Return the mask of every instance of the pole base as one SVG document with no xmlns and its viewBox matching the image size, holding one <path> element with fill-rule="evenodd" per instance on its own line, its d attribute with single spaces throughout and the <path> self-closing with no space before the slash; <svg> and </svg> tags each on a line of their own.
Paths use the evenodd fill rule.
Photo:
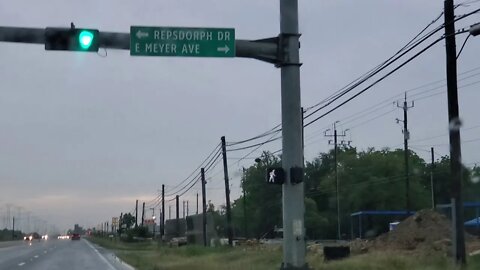
<svg viewBox="0 0 480 270">
<path fill-rule="evenodd" d="M 307 263 L 303 266 L 299 267 L 297 267 L 293 266 L 289 264 L 282 263 L 280 269 L 281 270 L 310 270 L 311 268 L 310 269 Z"/>
</svg>

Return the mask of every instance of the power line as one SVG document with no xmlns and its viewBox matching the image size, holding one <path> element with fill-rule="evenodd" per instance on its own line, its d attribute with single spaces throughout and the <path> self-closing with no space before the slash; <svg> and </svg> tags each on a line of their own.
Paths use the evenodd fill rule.
<svg viewBox="0 0 480 270">
<path fill-rule="evenodd" d="M 277 132 L 281 131 L 281 124 L 279 124 L 277 125 L 271 129 L 261 134 L 251 138 L 240 141 L 234 142 L 229 142 L 225 145 L 230 146 L 234 146 L 240 144 L 242 144 L 248 142 L 265 137 L 269 135 L 275 133 L 279 133 Z"/>
<path fill-rule="evenodd" d="M 433 24 L 440 19 L 444 12 L 441 12 L 439 16 L 431 22 L 423 29 L 412 39 L 398 51 L 392 56 L 383 62 L 353 81 L 337 91 L 326 99 L 312 106 L 307 108 L 306 111 L 317 107 L 337 95 L 337 97 L 344 91 L 353 85 L 353 89 L 354 88 L 359 85 L 358 81 L 361 81 L 360 84 L 380 71 L 388 66 L 388 62 L 395 58 L 399 54 L 404 51 L 424 32 Z M 413 48 L 416 46 L 414 44 Z M 317 109 L 314 113 L 318 111 Z M 435 31 L 436 29 L 432 30 Z"/>
<path fill-rule="evenodd" d="M 244 150 L 252 148 L 266 144 L 271 142 L 276 141 L 282 138 L 282 136 L 278 136 L 278 137 L 271 139 L 269 139 L 263 142 L 247 146 L 238 148 L 230 149 L 227 150 L 227 152 L 231 152 Z M 280 131 L 278 131 L 273 135 L 275 135 Z"/>
<path fill-rule="evenodd" d="M 399 55 L 396 54 L 394 58 L 392 59 L 381 68 L 377 70 L 370 75 L 366 78 L 345 90 L 340 94 L 332 100 L 330 100 L 327 104 L 322 106 L 306 116 L 305 115 L 305 119 L 311 116 L 317 112 L 325 108 L 346 94 L 350 92 L 367 80 L 397 61 L 398 60 L 425 41 L 439 31 L 443 29 L 443 25 L 433 30 L 422 38 L 421 40 L 417 41 L 415 45 L 413 45 L 405 51 Z M 397 68 L 392 71 L 386 75 L 389 75 L 399 69 Z M 413 59 L 409 59 L 406 63 L 408 62 Z M 400 66 L 401 68 L 405 63 Z M 436 41 L 436 42 L 440 41 L 441 40 Z M 385 78 L 385 76 L 381 78 Z"/>
<path fill-rule="evenodd" d="M 440 41 L 443 40 L 443 37 L 438 39 L 429 45 L 400 65 L 365 88 L 351 97 L 341 103 L 313 120 L 306 124 L 304 127 L 307 127 L 322 118 L 341 107 L 347 103 L 360 95 L 371 88 L 378 83 L 382 81 L 389 76 L 401 68 L 433 46 Z"/>
<path fill-rule="evenodd" d="M 437 32 L 442 29 L 443 25 L 436 28 L 429 33 L 425 35 L 418 41 L 413 45 L 411 44 L 432 25 L 440 19 L 443 13 L 443 12 L 431 22 L 423 29 L 412 39 L 398 51 L 392 56 L 383 62 L 353 81 L 348 84 L 330 96 L 316 104 L 307 108 L 305 112 L 317 107 L 325 102 L 329 102 L 328 104 L 316 110 L 305 117 L 307 118 L 330 104 L 334 101 L 338 99 L 342 96 L 358 86 L 379 72 L 384 69 L 414 48 L 423 42 L 431 36 Z M 231 146 L 243 143 L 248 142 L 261 138 L 265 137 L 275 132 L 281 132 L 280 123 L 273 128 L 266 132 L 254 137 L 241 141 L 230 143 L 227 146 Z M 395 57 L 408 48 L 410 48 L 398 57 Z"/>
<path fill-rule="evenodd" d="M 354 113 L 339 120 L 342 126 L 348 123 L 353 122 L 375 112 L 392 105 L 391 101 L 397 97 L 404 95 L 399 93 L 384 100 L 363 110 Z M 428 86 L 437 84 L 441 82 L 445 82 L 445 79 L 441 79 L 415 87 L 405 91 L 408 93 L 417 91 Z M 410 97 L 418 96 L 431 91 L 439 89 L 446 86 L 445 83 L 439 86 L 410 95 Z M 318 129 L 305 137 L 305 141 L 308 141 L 312 137 L 319 133 L 322 133 L 329 126 L 322 128 Z M 465 75 L 471 73 L 480 69 L 480 67 L 477 67 L 458 74 L 460 76 Z M 463 81 L 480 75 L 480 73 L 475 73 L 475 74 L 467 76 L 458 80 L 459 81 Z M 460 88 L 467 86 L 474 85 L 473 84 L 466 85 L 458 88 Z M 424 100 L 424 97 L 420 98 Z M 434 95 L 438 95 L 438 93 Z"/>
<path fill-rule="evenodd" d="M 385 116 L 397 110 L 395 109 L 391 109 L 393 110 L 390 110 L 374 117 L 360 123 L 353 126 L 350 126 L 349 129 L 351 129 L 355 128 L 359 126 L 361 126 L 372 121 Z"/>
<path fill-rule="evenodd" d="M 174 191 L 174 190 L 178 189 L 179 185 L 180 186 L 189 180 L 195 173 L 196 171 L 198 174 L 198 171 L 210 158 L 216 154 L 220 151 L 220 144 L 218 144 L 208 156 L 203 161 L 196 169 L 192 171 L 190 175 L 172 188 L 171 188 L 169 192 L 172 194 L 180 192 L 178 191 L 180 190 Z M 165 196 L 169 196 L 171 195 L 167 195 Z"/>
</svg>

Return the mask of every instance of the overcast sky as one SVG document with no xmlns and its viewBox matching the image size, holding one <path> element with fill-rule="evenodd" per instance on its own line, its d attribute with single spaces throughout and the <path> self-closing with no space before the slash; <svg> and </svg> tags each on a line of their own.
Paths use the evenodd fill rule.
<svg viewBox="0 0 480 270">
<path fill-rule="evenodd" d="M 133 209 L 136 198 L 141 202 L 154 199 L 162 184 L 172 187 L 189 175 L 220 141 L 222 134 L 230 141 L 237 141 L 257 135 L 280 123 L 280 71 L 269 64 L 249 59 L 131 57 L 128 51 L 112 50 L 100 50 L 99 54 L 46 51 L 42 45 L 0 43 L 0 216 L 0 226 L 5 226 L 6 203 L 19 206 L 61 228 L 70 228 L 75 222 L 89 228 Z M 392 55 L 442 12 L 443 0 L 301 0 L 300 7 L 302 105 L 306 108 L 316 104 Z M 236 39 L 258 39 L 276 36 L 279 32 L 279 1 L 255 0 L 162 0 L 85 0 L 81 1 L 59 0 L 0 0 L 0 26 L 21 26 L 26 27 L 69 26 L 72 21 L 78 27 L 96 28 L 102 31 L 128 32 L 131 25 L 160 26 L 220 27 L 235 27 Z M 409 92 L 416 106 L 408 111 L 412 150 L 429 159 L 429 148 L 434 145 L 437 156 L 448 154 L 448 130 L 445 80 L 445 49 L 442 41 L 398 72 L 339 110 L 316 122 L 306 129 L 306 159 L 310 160 L 331 147 L 322 132 L 340 119 L 339 130 L 350 128 L 347 138 L 359 149 L 403 146 L 402 126 L 395 123 L 395 118 L 403 118 L 403 112 L 392 103 L 402 98 L 404 92 L 432 82 L 438 83 Z M 463 121 L 463 160 L 469 167 L 480 161 L 478 105 L 480 98 L 478 52 L 480 41 L 473 36 L 468 42 L 458 62 L 459 84 L 460 113 Z M 238 162 L 249 151 L 230 153 L 232 200 L 240 195 L 240 171 L 243 166 L 250 166 L 262 150 L 276 151 L 282 147 L 279 143 L 271 143 L 260 149 L 247 158 Z M 216 206 L 225 202 L 220 164 L 208 174 L 207 196 Z M 198 185 L 182 198 L 190 201 L 190 213 L 195 211 L 194 194 L 200 189 Z M 458 16 L 480 7 L 480 2 L 455 9 Z M 479 15 L 457 22 L 457 28 L 467 27 L 480 19 Z M 457 47 L 461 46 L 466 35 L 458 35 Z M 442 17 L 434 26 L 441 25 Z"/>
</svg>

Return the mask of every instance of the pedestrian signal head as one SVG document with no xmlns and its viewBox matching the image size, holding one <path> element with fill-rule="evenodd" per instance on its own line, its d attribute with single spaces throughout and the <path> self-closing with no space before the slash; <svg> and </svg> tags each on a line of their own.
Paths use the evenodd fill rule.
<svg viewBox="0 0 480 270">
<path fill-rule="evenodd" d="M 278 184 L 280 185 L 284 183 L 285 181 L 285 174 L 283 168 L 279 167 L 277 168 L 268 168 L 267 171 L 266 176 L 266 180 L 267 184 Z"/>
</svg>

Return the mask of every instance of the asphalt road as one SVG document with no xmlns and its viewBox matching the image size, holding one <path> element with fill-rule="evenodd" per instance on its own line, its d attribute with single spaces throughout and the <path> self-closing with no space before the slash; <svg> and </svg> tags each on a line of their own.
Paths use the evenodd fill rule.
<svg viewBox="0 0 480 270">
<path fill-rule="evenodd" d="M 7 247 L 0 247 L 0 269 L 5 270 L 64 270 L 132 270 L 134 269 L 118 260 L 112 253 L 91 243 L 84 239 L 78 240 L 64 240 L 51 239 L 28 242 L 18 242 Z"/>
</svg>

